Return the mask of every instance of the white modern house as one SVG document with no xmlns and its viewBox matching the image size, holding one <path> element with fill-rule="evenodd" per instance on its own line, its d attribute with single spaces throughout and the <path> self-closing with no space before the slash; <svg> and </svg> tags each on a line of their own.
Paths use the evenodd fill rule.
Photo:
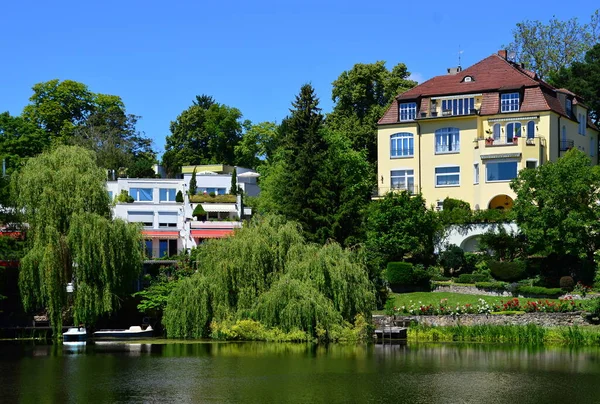
<svg viewBox="0 0 600 404">
<path fill-rule="evenodd" d="M 182 251 L 191 249 L 207 239 L 227 237 L 242 226 L 242 220 L 251 216 L 251 209 L 243 207 L 241 195 L 229 195 L 233 167 L 220 165 L 183 167 L 183 178 L 179 179 L 155 178 L 151 179 L 121 178 L 106 183 L 109 196 L 114 202 L 113 212 L 114 216 L 134 223 L 142 223 L 148 258 L 162 258 L 173 256 Z M 246 195 L 253 196 L 258 195 L 260 190 L 257 184 L 258 172 L 236 166 L 237 182 Z M 189 184 L 195 168 L 197 187 L 195 196 L 188 195 Z M 123 191 L 133 198 L 133 202 L 120 202 L 116 199 Z M 194 210 L 200 203 L 205 213 L 200 217 L 193 217 Z M 179 191 L 183 197 L 183 202 L 175 201 Z"/>
</svg>

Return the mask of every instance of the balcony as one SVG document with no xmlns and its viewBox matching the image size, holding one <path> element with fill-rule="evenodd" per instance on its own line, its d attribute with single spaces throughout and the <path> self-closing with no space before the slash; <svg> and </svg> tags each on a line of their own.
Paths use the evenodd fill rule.
<svg viewBox="0 0 600 404">
<path fill-rule="evenodd" d="M 560 151 L 567 151 L 573 148 L 574 148 L 574 140 L 566 139 L 568 140 L 561 140 L 560 143 Z"/>
<path fill-rule="evenodd" d="M 526 142 L 528 139 L 517 137 L 509 137 L 503 136 L 495 138 L 489 137 L 485 139 L 485 147 L 511 146 L 515 146 L 522 142 Z"/>
<path fill-rule="evenodd" d="M 239 221 L 227 221 L 223 220 L 219 221 L 214 221 L 208 220 L 210 221 L 191 221 L 191 229 L 233 229 L 242 227 L 242 223 Z"/>
<path fill-rule="evenodd" d="M 411 184 L 407 186 L 409 187 L 404 187 L 400 186 L 396 187 L 378 187 L 373 189 L 372 195 L 372 199 L 377 199 L 385 197 L 389 192 L 398 192 L 407 191 L 412 194 L 416 193 L 415 192 L 415 184 Z"/>
</svg>

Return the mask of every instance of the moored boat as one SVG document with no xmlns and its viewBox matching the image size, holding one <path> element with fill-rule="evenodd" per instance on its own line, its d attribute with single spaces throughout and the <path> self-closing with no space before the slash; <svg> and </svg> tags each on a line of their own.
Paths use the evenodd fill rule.
<svg viewBox="0 0 600 404">
<path fill-rule="evenodd" d="M 71 327 L 73 328 L 68 328 L 68 330 L 67 331 L 63 333 L 63 342 L 86 341 L 87 339 L 87 332 L 85 327 Z"/>
<path fill-rule="evenodd" d="M 152 337 L 153 335 L 153 330 L 151 326 L 146 327 L 148 328 L 143 329 L 139 326 L 132 326 L 128 329 L 112 330 L 101 330 L 94 332 L 94 338 L 99 339 L 138 339 Z"/>
</svg>

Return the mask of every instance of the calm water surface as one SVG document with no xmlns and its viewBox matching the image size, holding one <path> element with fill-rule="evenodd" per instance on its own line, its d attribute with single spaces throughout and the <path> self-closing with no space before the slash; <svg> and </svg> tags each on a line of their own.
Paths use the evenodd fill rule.
<svg viewBox="0 0 600 404">
<path fill-rule="evenodd" d="M 72 347 L 0 343 L 0 402 L 52 403 L 139 402 L 223 403 L 398 403 L 600 403 L 600 349 L 519 348 L 493 345 L 373 345 L 355 346 L 333 345 L 326 347 L 287 344 L 245 343 L 132 344 L 110 343 Z"/>
</svg>

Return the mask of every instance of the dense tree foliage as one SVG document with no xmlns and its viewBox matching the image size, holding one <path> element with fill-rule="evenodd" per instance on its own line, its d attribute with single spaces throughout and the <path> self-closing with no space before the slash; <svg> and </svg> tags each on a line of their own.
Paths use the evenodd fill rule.
<svg viewBox="0 0 600 404">
<path fill-rule="evenodd" d="M 367 315 L 372 307 L 373 295 L 364 267 L 353 260 L 351 253 L 332 243 L 322 246 L 306 243 L 297 224 L 276 215 L 253 220 L 243 228 L 237 231 L 235 237 L 212 241 L 198 248 L 198 272 L 191 277 L 180 282 L 170 295 L 164 315 L 164 324 L 169 337 L 188 338 L 206 337 L 210 335 L 211 325 L 230 319 L 240 320 L 253 319 L 267 326 L 276 327 L 286 332 L 303 331 L 315 338 L 319 330 L 330 333 L 352 321 L 358 313 Z"/>
<path fill-rule="evenodd" d="M 391 103 L 395 96 L 417 85 L 415 81 L 409 80 L 410 73 L 403 63 L 398 64 L 389 71 L 385 66 L 385 62 L 379 61 L 371 64 L 355 64 L 351 70 L 343 72 L 333 83 L 332 98 L 335 103 L 333 111 L 327 118 L 327 123 L 330 128 L 341 132 L 349 137 L 355 150 L 366 152 L 366 158 L 374 168 L 377 160 L 377 123 Z"/>
<path fill-rule="evenodd" d="M 587 52 L 582 62 L 573 62 L 569 67 L 563 68 L 551 78 L 551 83 L 559 88 L 567 88 L 583 98 L 585 103 L 589 108 L 592 119 L 596 125 L 600 125 L 600 44 L 597 44 Z"/>
<path fill-rule="evenodd" d="M 248 120 L 244 124 L 244 132 L 240 141 L 235 147 L 235 154 L 236 164 L 242 167 L 257 169 L 261 164 L 272 160 L 276 147 L 278 135 L 277 126 L 274 122 L 263 122 L 256 124 L 251 124 Z"/>
<path fill-rule="evenodd" d="M 280 214 L 289 219 L 300 223 L 308 240 L 324 243 L 330 238 L 346 245 L 355 243 L 361 225 L 360 213 L 369 201 L 371 192 L 369 167 L 365 160 L 364 154 L 353 150 L 348 139 L 323 127 L 323 119 L 314 90 L 311 85 L 304 85 L 294 101 L 290 116 L 282 123 L 278 141 L 280 145 L 275 154 L 272 164 L 264 168 L 260 205 L 262 211 Z"/>
<path fill-rule="evenodd" d="M 69 80 L 62 81 L 55 79 L 33 85 L 34 94 L 30 98 L 30 103 L 24 108 L 22 116 L 28 122 L 43 130 L 46 135 L 45 145 L 69 144 L 82 146 L 95 151 L 98 165 L 107 169 L 115 170 L 131 168 L 135 175 L 152 176 L 148 170 L 148 161 L 154 162 L 155 157 L 151 147 L 151 140 L 135 129 L 139 117 L 127 113 L 122 99 L 117 96 L 91 92 L 85 84 Z M 146 168 L 141 169 L 140 165 Z"/>
<path fill-rule="evenodd" d="M 583 59 L 585 53 L 595 44 L 600 41 L 600 15 L 597 9 L 591 17 L 590 22 L 582 24 L 575 17 L 565 21 L 553 17 L 547 24 L 538 20 L 532 21 L 528 20 L 520 22 L 513 31 L 513 40 L 506 49 L 515 53 L 515 60 L 525 64 L 527 68 L 536 72 L 540 78 L 546 79 L 563 68 Z"/>
<path fill-rule="evenodd" d="M 570 255 L 591 259 L 595 250 L 600 246 L 600 210 L 598 203 L 600 196 L 600 166 L 591 166 L 589 157 L 574 148 L 557 161 L 544 164 L 535 169 L 524 170 L 520 171 L 517 178 L 512 182 L 511 186 L 517 195 L 513 209 L 516 221 L 522 232 L 527 238 L 532 253 Z"/>
<path fill-rule="evenodd" d="M 196 96 L 191 106 L 180 114 L 175 121 L 171 122 L 170 128 L 171 134 L 166 139 L 166 150 L 163 156 L 163 163 L 170 174 L 176 174 L 182 165 L 214 164 L 224 164 L 235 165 L 235 148 L 240 141 L 242 132 L 241 113 L 238 109 L 217 103 L 212 97 L 206 95 Z"/>
<path fill-rule="evenodd" d="M 26 309 L 47 308 L 55 336 L 60 334 L 63 310 L 67 305 L 66 284 L 74 281 L 73 306 L 75 323 L 92 323 L 98 315 L 114 310 L 118 304 L 117 295 L 132 284 L 132 280 L 140 272 L 142 259 L 142 237 L 138 227 L 119 220 L 112 220 L 108 197 L 105 186 L 105 172 L 96 165 L 93 153 L 83 148 L 71 146 L 60 146 L 54 150 L 29 159 L 23 168 L 12 179 L 14 201 L 28 226 L 28 244 L 22 261 L 19 281 L 23 302 Z"/>
</svg>

